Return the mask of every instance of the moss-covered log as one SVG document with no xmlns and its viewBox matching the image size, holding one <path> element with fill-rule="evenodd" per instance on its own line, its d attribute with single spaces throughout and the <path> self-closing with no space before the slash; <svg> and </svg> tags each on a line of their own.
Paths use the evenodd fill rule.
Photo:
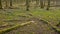
<svg viewBox="0 0 60 34">
<path fill-rule="evenodd" d="M 21 27 L 27 25 L 31 23 L 31 21 L 24 23 L 15 25 L 15 26 L 8 28 L 1 30 L 0 29 L 0 34 L 3 34 L 10 31 L 19 27 Z"/>
</svg>

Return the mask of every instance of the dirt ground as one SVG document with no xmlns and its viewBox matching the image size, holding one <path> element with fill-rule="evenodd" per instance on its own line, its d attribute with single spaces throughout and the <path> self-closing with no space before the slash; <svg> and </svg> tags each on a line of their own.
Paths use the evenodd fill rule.
<svg viewBox="0 0 60 34">
<path fill-rule="evenodd" d="M 4 34 L 59 34 L 56 32 L 51 28 L 50 27 L 50 26 L 46 24 L 41 20 L 40 20 L 37 18 L 31 17 L 33 18 L 28 19 L 28 21 L 32 21 L 32 23 L 28 25 L 21 27 L 20 27 L 16 29 L 11 30 L 13 31 L 7 32 Z"/>
</svg>

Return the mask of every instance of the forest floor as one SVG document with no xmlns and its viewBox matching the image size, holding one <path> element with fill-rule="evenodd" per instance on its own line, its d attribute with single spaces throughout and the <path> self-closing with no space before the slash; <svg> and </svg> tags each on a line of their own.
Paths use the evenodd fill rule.
<svg viewBox="0 0 60 34">
<path fill-rule="evenodd" d="M 0 10 L 0 32 L 1 34 L 59 34 L 53 30 L 50 26 L 51 24 L 52 26 L 55 26 L 60 23 L 60 10 L 49 10 L 48 12 L 47 10 L 44 9 L 34 9 L 32 10 L 31 8 L 30 11 L 22 10 L 22 9 L 7 9 L 7 10 Z M 46 24 L 45 22 L 49 22 L 50 25 Z M 23 23 L 30 22 L 30 23 L 27 23 L 27 25 Z M 20 27 L 20 24 L 23 24 L 22 27 Z M 60 25 L 57 28 L 60 29 Z M 18 25 L 18 26 L 15 25 Z M 31 22 L 30 21 L 31 21 Z M 15 26 L 16 26 L 16 27 Z M 18 27 L 19 26 L 19 27 Z M 13 28 L 12 27 L 13 27 Z M 5 32 L 6 31 L 6 32 Z"/>
</svg>

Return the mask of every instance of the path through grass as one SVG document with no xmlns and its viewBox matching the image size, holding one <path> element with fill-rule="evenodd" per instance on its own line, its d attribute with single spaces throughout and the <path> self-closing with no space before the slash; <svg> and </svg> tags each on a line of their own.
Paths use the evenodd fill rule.
<svg viewBox="0 0 60 34">
<path fill-rule="evenodd" d="M 11 9 L 6 11 L 0 11 L 0 26 L 2 25 L 3 26 L 11 25 L 12 24 L 13 26 L 17 24 L 20 24 L 21 23 L 29 21 L 30 18 L 32 18 L 31 20 L 34 19 L 35 21 L 36 19 L 34 19 L 34 18 L 42 19 L 50 23 L 49 24 L 51 24 L 51 25 L 56 26 L 59 22 L 60 21 L 60 10 L 49 10 L 49 11 L 43 9 L 37 9 L 36 10 L 35 9 L 33 10 L 31 9 L 30 11 L 20 10 L 17 9 L 15 10 L 15 9 Z M 26 30 L 28 29 L 28 30 L 30 31 L 31 29 L 29 30 L 30 27 L 32 27 L 33 32 L 30 32 L 30 34 L 33 34 L 33 33 L 35 34 L 38 33 L 39 34 L 41 33 L 41 31 L 43 32 L 44 30 L 48 31 L 49 28 L 49 31 L 50 31 L 49 27 L 46 25 L 46 27 L 45 27 L 45 24 L 43 24 L 42 22 L 38 22 L 36 21 L 36 23 L 28 25 L 28 28 L 27 28 L 27 26 L 22 27 L 22 30 L 23 30 L 22 32 L 20 31 L 21 29 L 18 29 L 16 32 L 18 32 L 18 34 L 21 34 L 19 32 L 23 33 L 26 27 L 27 28 Z M 38 32 L 35 32 L 38 29 L 39 30 Z M 28 34 L 27 31 L 26 31 L 26 34 Z M 36 29 L 35 29 L 35 26 L 36 26 Z M 39 28 L 41 28 L 40 30 L 39 30 Z M 34 17 L 33 19 L 32 17 Z M 14 31 L 12 33 L 13 34 Z M 40 33 L 38 33 L 39 31 Z M 6 24 L 4 25 L 4 24 Z M 40 24 L 38 25 L 38 24 Z M 40 26 L 40 25 L 42 25 Z M 31 26 L 29 27 L 29 26 Z M 44 27 L 42 28 L 42 27 Z M 41 23 L 42 23 L 42 24 Z M 36 24 L 36 25 L 35 25 Z M 35 30 L 34 30 L 35 29 Z M 41 29 L 42 29 L 42 30 Z M 19 31 L 18 30 L 19 30 Z M 41 30 L 41 31 L 40 31 Z M 54 31 L 53 31 L 54 32 Z M 49 32 L 50 33 L 50 32 Z M 8 34 L 8 33 L 7 33 Z M 16 34 L 17 34 L 17 33 Z M 44 34 L 44 33 L 43 33 Z M 48 34 L 48 33 L 47 34 Z"/>
</svg>

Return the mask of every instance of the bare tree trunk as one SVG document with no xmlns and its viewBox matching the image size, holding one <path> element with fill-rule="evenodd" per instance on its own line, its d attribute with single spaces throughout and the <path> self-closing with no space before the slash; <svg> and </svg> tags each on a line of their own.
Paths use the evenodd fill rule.
<svg viewBox="0 0 60 34">
<path fill-rule="evenodd" d="M 40 0 L 40 4 L 41 8 L 44 8 L 44 5 L 43 0 Z"/>
<path fill-rule="evenodd" d="M 50 0 L 48 0 L 48 1 L 47 9 L 45 10 L 49 10 L 50 6 Z"/>
<path fill-rule="evenodd" d="M 1 0 L 0 1 L 0 9 L 2 9 L 2 4 Z"/>
<path fill-rule="evenodd" d="M 36 8 L 39 4 L 39 0 L 36 0 Z"/>
<path fill-rule="evenodd" d="M 44 0 L 43 4 L 44 2 L 44 7 L 45 5 L 45 1 L 47 0 Z"/>
<path fill-rule="evenodd" d="M 29 11 L 29 0 L 26 0 L 26 11 Z"/>
<path fill-rule="evenodd" d="M 13 4 L 12 5 L 12 0 L 10 0 L 10 8 L 12 8 Z"/>
<path fill-rule="evenodd" d="M 5 8 L 9 7 L 8 6 L 8 0 L 5 0 L 6 4 L 6 7 Z"/>
</svg>

